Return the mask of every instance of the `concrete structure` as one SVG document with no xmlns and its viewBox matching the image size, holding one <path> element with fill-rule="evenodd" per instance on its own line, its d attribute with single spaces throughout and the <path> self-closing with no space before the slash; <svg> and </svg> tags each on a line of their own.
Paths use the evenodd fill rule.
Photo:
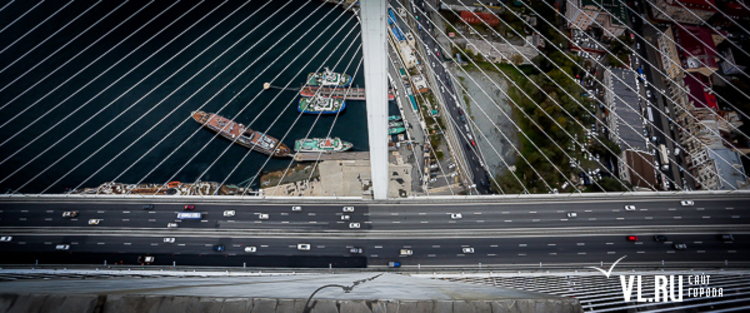
<svg viewBox="0 0 750 313">
<path fill-rule="evenodd" d="M 716 4 L 714 0 L 656 0 L 654 1 L 644 1 L 649 5 L 653 18 L 660 20 L 670 22 L 673 20 L 680 23 L 695 24 L 701 24 L 711 18 L 717 12 L 715 8 Z"/>
<path fill-rule="evenodd" d="M 361 6 L 360 17 L 361 21 L 365 79 L 367 85 L 366 92 L 366 101 L 368 121 L 368 129 L 373 192 L 373 199 L 386 199 L 388 191 L 388 173 L 382 169 L 388 169 L 388 152 L 387 148 L 388 138 L 387 131 L 388 127 L 387 82 L 387 44 L 386 39 L 387 23 L 386 18 L 387 14 L 385 1 L 362 1 Z"/>
<path fill-rule="evenodd" d="M 287 276 L 279 277 L 266 277 L 158 278 L 147 279 L 135 278 L 119 278 L 79 280 L 21 280 L 0 284 L 0 312 L 216 312 L 457 312 L 551 312 L 566 313 L 583 312 L 577 299 L 568 297 L 552 296 L 541 293 L 480 285 L 412 277 L 393 274 L 362 273 L 356 274 Z"/>
<path fill-rule="evenodd" d="M 717 64 L 720 59 L 716 46 L 720 44 L 725 38 L 711 28 L 702 27 L 687 25 L 674 26 L 674 35 L 676 42 L 680 47 L 679 51 L 682 66 L 686 71 L 694 73 L 699 73 L 706 76 L 711 76 L 718 68 Z"/>
<path fill-rule="evenodd" d="M 498 42 L 489 41 L 489 43 L 481 39 L 472 39 L 470 38 L 465 40 L 461 39 L 455 41 L 477 54 L 482 56 L 486 59 L 493 62 L 509 62 L 512 56 L 520 53 L 525 57 L 522 64 L 529 64 L 528 60 L 532 59 L 538 55 L 539 51 L 531 42 L 525 41 L 523 46 L 519 46 Z"/>
<path fill-rule="evenodd" d="M 654 155 L 644 151 L 624 150 L 620 157 L 626 161 L 624 162 L 619 162 L 619 178 L 624 181 L 630 182 L 633 187 L 640 188 L 647 190 L 651 190 L 655 189 L 656 179 L 656 170 L 654 167 Z"/>
<path fill-rule="evenodd" d="M 427 83 L 423 75 L 413 75 L 415 76 L 411 76 L 411 80 L 413 91 L 415 94 L 422 93 L 429 91 Z"/>
<path fill-rule="evenodd" d="M 505 5 L 500 1 L 472 0 L 474 1 L 458 0 L 443 0 L 439 2 L 441 10 L 452 10 L 458 12 L 462 11 L 481 12 L 491 11 L 496 14 L 502 13 L 506 9 L 502 6 Z"/>
<path fill-rule="evenodd" d="M 723 55 L 723 60 L 720 64 L 723 73 L 729 75 L 739 75 L 745 71 L 750 63 L 750 58 L 746 56 L 743 51 L 738 51 L 738 49 L 730 45 L 726 45 L 722 51 L 719 52 Z"/>
<path fill-rule="evenodd" d="M 628 27 L 620 22 L 627 21 L 627 9 L 622 5 L 621 0 L 567 0 L 565 13 L 570 28 L 579 28 L 585 30 L 595 24 L 604 28 L 608 31 L 603 32 L 605 36 L 613 35 L 616 37 L 620 36 Z"/>
<path fill-rule="evenodd" d="M 682 77 L 683 73 L 679 53 L 671 26 L 668 26 L 667 29 L 659 33 L 658 42 L 658 46 L 660 53 L 660 57 L 662 67 L 665 73 L 670 80 L 675 80 Z"/>
</svg>

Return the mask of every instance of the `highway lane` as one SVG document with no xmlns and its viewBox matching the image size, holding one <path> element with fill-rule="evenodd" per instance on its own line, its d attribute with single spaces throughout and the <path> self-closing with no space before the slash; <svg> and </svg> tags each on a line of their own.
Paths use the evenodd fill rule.
<svg viewBox="0 0 750 313">
<path fill-rule="evenodd" d="M 54 227 L 65 226 L 151 228 L 165 228 L 168 223 L 177 222 L 181 228 L 263 229 L 288 229 L 318 231 L 323 230 L 349 230 L 349 223 L 359 223 L 362 230 L 439 229 L 489 229 L 563 227 L 597 227 L 639 225 L 703 225 L 744 224 L 750 214 L 750 201 L 741 197 L 705 200 L 700 198 L 693 198 L 695 206 L 682 207 L 677 199 L 652 199 L 620 201 L 578 201 L 562 199 L 558 202 L 540 201 L 507 204 L 495 203 L 432 205 L 355 205 L 354 213 L 344 213 L 341 205 L 303 205 L 303 212 L 291 212 L 291 205 L 223 204 L 210 205 L 196 204 L 195 212 L 204 213 L 201 220 L 176 220 L 178 212 L 192 212 L 181 209 L 185 203 L 156 204 L 154 210 L 142 210 L 142 204 L 95 203 L 65 204 L 0 202 L 0 226 Z M 62 218 L 62 212 L 75 210 L 79 212 L 78 218 Z M 224 210 L 235 210 L 235 217 L 223 217 Z M 102 219 L 99 225 L 88 225 L 89 219 Z M 636 211 L 625 211 L 624 205 L 636 205 Z M 451 213 L 462 213 L 462 219 L 451 219 Z M 269 218 L 264 220 L 258 219 L 261 213 L 268 214 Z M 575 218 L 567 218 L 569 211 L 579 215 Z M 349 215 L 349 220 L 342 220 L 343 215 Z"/>
<path fill-rule="evenodd" d="M 734 234 L 735 242 L 724 242 L 715 234 L 663 234 L 669 237 L 666 242 L 655 242 L 651 234 L 634 234 L 640 236 L 639 241 L 628 241 L 624 235 L 570 236 L 501 238 L 401 239 L 380 240 L 362 239 L 269 239 L 231 238 L 219 236 L 175 237 L 175 243 L 164 243 L 161 236 L 84 236 L 80 235 L 58 236 L 43 236 L 27 235 L 14 237 L 12 242 L 0 243 L 0 253 L 28 252 L 75 253 L 93 252 L 111 254 L 113 261 L 117 259 L 116 254 L 155 254 L 164 257 L 186 255 L 220 256 L 237 257 L 238 267 L 244 259 L 255 257 L 294 256 L 350 257 L 349 248 L 358 247 L 363 249 L 369 265 L 387 265 L 388 261 L 399 260 L 405 265 L 422 265 L 427 266 L 485 264 L 589 263 L 612 262 L 624 255 L 628 256 L 625 262 L 672 262 L 747 262 L 750 250 L 750 235 Z M 55 244 L 71 244 L 71 250 L 67 252 L 55 252 Z M 311 251 L 297 251 L 297 243 L 310 243 Z M 406 257 L 399 256 L 399 249 L 411 249 L 414 255 Z M 687 245 L 687 250 L 674 250 L 674 243 L 683 243 Z M 257 248 L 257 253 L 245 253 L 244 248 L 251 245 Z M 222 252 L 213 250 L 213 245 L 225 245 L 226 250 Z M 464 254 L 461 248 L 474 247 L 474 254 Z"/>
</svg>

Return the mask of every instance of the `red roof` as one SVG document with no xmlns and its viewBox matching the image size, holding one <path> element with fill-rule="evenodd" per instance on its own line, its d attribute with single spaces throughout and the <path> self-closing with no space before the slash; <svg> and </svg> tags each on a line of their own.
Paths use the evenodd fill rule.
<svg viewBox="0 0 750 313">
<path fill-rule="evenodd" d="M 699 74 L 687 73 L 684 79 L 685 85 L 689 88 L 691 96 L 689 97 L 689 101 L 693 101 L 696 108 L 700 108 L 707 107 L 715 110 L 719 107 L 715 96 L 707 92 L 706 90 L 710 90 L 710 84 L 705 77 Z"/>
<path fill-rule="evenodd" d="M 681 24 L 677 24 L 673 29 L 676 35 L 675 38 L 679 48 L 681 48 L 680 57 L 684 68 L 698 68 L 703 67 L 718 68 L 716 61 L 717 55 L 714 51 L 717 51 L 712 35 L 716 32 L 710 28 Z M 701 62 L 690 62 L 693 64 L 688 64 L 688 58 L 696 58 Z"/>
<path fill-rule="evenodd" d="M 473 24 L 482 24 L 482 20 L 491 26 L 495 26 L 499 24 L 499 19 L 495 16 L 493 14 L 477 12 L 465 11 L 461 11 L 460 16 L 466 23 Z"/>
</svg>

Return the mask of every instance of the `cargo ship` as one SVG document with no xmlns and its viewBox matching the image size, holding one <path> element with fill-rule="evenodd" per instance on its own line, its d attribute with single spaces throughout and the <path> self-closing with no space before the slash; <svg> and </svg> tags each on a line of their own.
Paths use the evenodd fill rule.
<svg viewBox="0 0 750 313">
<path fill-rule="evenodd" d="M 206 128 L 217 133 L 223 137 L 252 150 L 276 157 L 287 157 L 291 156 L 291 150 L 277 139 L 258 131 L 255 131 L 233 121 L 218 115 L 201 111 L 194 111 L 191 116 Z"/>
<path fill-rule="evenodd" d="M 309 73 L 307 79 L 306 84 L 311 86 L 334 87 L 347 87 L 351 84 L 352 80 L 350 75 L 340 73 L 332 72 L 329 68 L 325 67 L 324 72 L 316 73 Z"/>
<path fill-rule="evenodd" d="M 335 138 L 318 138 L 300 139 L 295 142 L 295 150 L 299 153 L 331 153 L 347 151 L 353 147 L 353 144 L 342 140 L 337 137 Z"/>
<path fill-rule="evenodd" d="M 399 134 L 405 132 L 405 128 L 403 127 L 396 127 L 392 128 L 389 128 L 388 134 L 391 135 Z"/>
<path fill-rule="evenodd" d="M 298 111 L 302 113 L 315 114 L 335 114 L 344 110 L 345 106 L 345 101 L 343 100 L 328 98 L 319 97 L 307 98 L 303 98 L 300 99 L 298 107 Z"/>
</svg>

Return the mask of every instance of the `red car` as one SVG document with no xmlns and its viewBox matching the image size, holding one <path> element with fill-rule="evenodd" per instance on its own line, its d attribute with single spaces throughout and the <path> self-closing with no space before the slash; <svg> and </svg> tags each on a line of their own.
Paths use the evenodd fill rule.
<svg viewBox="0 0 750 313">
<path fill-rule="evenodd" d="M 194 210 L 195 206 L 193 205 L 185 205 L 184 208 L 184 210 Z"/>
<path fill-rule="evenodd" d="M 627 239 L 629 241 L 638 241 L 638 237 L 636 236 L 628 236 Z"/>
<path fill-rule="evenodd" d="M 470 141 L 472 146 L 476 146 L 476 144 L 474 140 L 473 139 Z"/>
</svg>

